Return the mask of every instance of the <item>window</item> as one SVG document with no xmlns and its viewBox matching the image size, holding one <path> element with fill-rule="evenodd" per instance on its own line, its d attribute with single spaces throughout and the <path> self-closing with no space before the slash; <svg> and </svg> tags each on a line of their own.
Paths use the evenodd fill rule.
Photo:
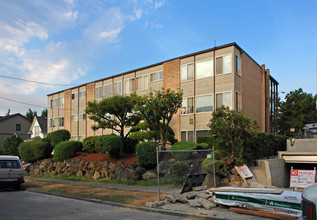
<svg viewBox="0 0 317 220">
<path fill-rule="evenodd" d="M 79 121 L 87 119 L 86 118 L 86 114 L 79 114 Z"/>
<path fill-rule="evenodd" d="M 71 121 L 78 121 L 78 115 L 72 115 L 71 117 Z"/>
<path fill-rule="evenodd" d="M 52 119 L 48 119 L 48 128 L 51 128 L 52 126 Z"/>
<path fill-rule="evenodd" d="M 200 130 L 196 131 L 196 140 L 197 142 L 197 138 L 203 136 L 208 136 L 209 135 L 209 131 L 207 130 Z"/>
<path fill-rule="evenodd" d="M 192 80 L 193 79 L 194 71 L 194 66 L 191 62 L 191 64 L 189 64 L 181 66 L 181 81 L 183 82 L 188 80 Z"/>
<path fill-rule="evenodd" d="M 40 131 L 39 126 L 35 126 L 34 129 L 34 136 L 39 136 Z"/>
<path fill-rule="evenodd" d="M 95 99 L 99 99 L 102 98 L 103 93 L 102 88 L 103 87 L 96 87 L 95 90 Z"/>
<path fill-rule="evenodd" d="M 148 75 L 144 75 L 140 77 L 137 77 L 136 81 L 137 83 L 137 87 L 136 89 L 137 91 L 142 90 L 148 89 Z"/>
<path fill-rule="evenodd" d="M 17 169 L 21 168 L 20 164 L 18 160 L 1 160 L 0 163 L 0 168 L 5 168 L 10 169 L 14 168 L 12 169 Z"/>
<path fill-rule="evenodd" d="M 64 126 L 64 117 L 60 117 L 59 120 L 59 126 L 62 127 Z"/>
<path fill-rule="evenodd" d="M 193 107 L 194 109 L 193 102 L 193 97 L 189 97 L 191 98 L 184 98 L 182 104 L 181 114 L 189 114 L 193 113 Z"/>
<path fill-rule="evenodd" d="M 86 91 L 82 91 L 80 92 L 79 93 L 79 98 L 86 97 Z"/>
<path fill-rule="evenodd" d="M 78 97 L 78 93 L 73 93 L 72 96 L 72 100 L 75 99 L 79 98 Z"/>
<path fill-rule="evenodd" d="M 48 108 L 51 109 L 52 108 L 52 104 L 53 100 L 51 99 L 49 100 L 48 101 Z"/>
<path fill-rule="evenodd" d="M 225 92 L 227 93 L 222 93 L 216 94 L 216 104 L 217 108 L 221 107 L 223 105 L 227 107 L 231 108 L 231 92 Z"/>
<path fill-rule="evenodd" d="M 58 122 L 58 118 L 54 118 L 53 121 L 53 127 L 58 127 L 59 126 Z"/>
<path fill-rule="evenodd" d="M 103 96 L 104 97 L 108 97 L 112 96 L 112 84 L 107 84 L 109 85 L 104 85 Z"/>
<path fill-rule="evenodd" d="M 21 124 L 16 124 L 16 131 L 21 131 Z"/>
<path fill-rule="evenodd" d="M 196 79 L 205 78 L 205 77 L 209 77 L 213 76 L 213 60 L 211 59 L 207 59 L 209 60 L 200 61 L 196 63 Z"/>
<path fill-rule="evenodd" d="M 57 108 L 59 105 L 59 100 L 60 99 L 56 98 L 54 99 L 53 100 L 53 108 Z"/>
<path fill-rule="evenodd" d="M 150 81 L 152 82 L 156 81 L 163 80 L 163 71 L 159 71 L 161 72 L 152 73 L 150 76 Z"/>
<path fill-rule="evenodd" d="M 196 97 L 196 113 L 206 112 L 210 112 L 213 111 L 213 95 L 207 95 L 203 96 L 200 96 Z"/>
<path fill-rule="evenodd" d="M 229 73 L 233 72 L 231 70 L 231 55 L 224 55 L 226 56 L 217 57 L 216 60 L 216 75 L 228 73 Z"/>
<path fill-rule="evenodd" d="M 188 141 L 193 142 L 194 138 L 194 132 L 192 131 L 181 131 L 181 141 Z"/>
<path fill-rule="evenodd" d="M 59 106 L 62 107 L 64 106 L 64 97 L 59 97 Z"/>
<path fill-rule="evenodd" d="M 241 74 L 241 70 L 240 72 L 241 69 L 240 64 L 240 57 L 237 55 L 235 55 L 235 73 L 239 75 Z"/>
<path fill-rule="evenodd" d="M 235 110 L 241 110 L 241 94 L 238 92 L 236 92 L 235 105 Z"/>
<path fill-rule="evenodd" d="M 122 95 L 122 82 L 117 82 L 115 83 L 114 84 L 114 95 Z"/>
<path fill-rule="evenodd" d="M 125 91 L 125 94 L 130 93 L 135 91 L 135 86 L 134 79 L 128 79 L 130 80 L 125 80 L 125 89 L 124 87 Z"/>
</svg>

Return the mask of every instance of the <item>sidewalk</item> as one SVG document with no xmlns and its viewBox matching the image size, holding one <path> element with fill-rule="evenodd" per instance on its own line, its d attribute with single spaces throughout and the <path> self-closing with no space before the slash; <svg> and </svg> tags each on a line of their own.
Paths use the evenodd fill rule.
<svg viewBox="0 0 317 220">
<path fill-rule="evenodd" d="M 190 207 L 186 204 L 178 203 L 174 203 L 166 204 L 158 208 L 151 208 L 135 206 L 103 201 L 94 199 L 79 198 L 71 196 L 62 195 L 62 196 L 71 198 L 112 205 L 125 207 L 133 209 L 137 209 L 145 211 L 154 212 L 159 212 L 165 214 L 185 217 L 187 219 L 222 219 L 245 220 L 263 220 L 268 218 L 259 217 L 255 216 L 247 215 L 230 212 L 225 208 L 216 207 L 211 210 L 199 209 Z M 54 179 L 37 177 L 25 176 L 25 179 L 35 181 L 55 183 L 74 185 L 85 186 L 90 186 L 102 188 L 118 189 L 134 191 L 151 192 L 158 192 L 158 186 L 138 186 L 118 184 L 97 183 L 93 182 L 88 182 Z M 171 194 L 174 193 L 179 193 L 182 189 L 174 188 L 170 188 L 170 186 L 161 186 L 160 189 L 161 193 Z"/>
</svg>

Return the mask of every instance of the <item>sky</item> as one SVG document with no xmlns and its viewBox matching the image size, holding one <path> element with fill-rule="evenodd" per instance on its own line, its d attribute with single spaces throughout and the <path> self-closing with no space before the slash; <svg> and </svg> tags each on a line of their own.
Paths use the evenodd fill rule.
<svg viewBox="0 0 317 220">
<path fill-rule="evenodd" d="M 317 1 L 313 0 L 302 1 L 288 0 L 271 1 L 237 0 L 118 0 L 56 0 L 52 1 L 42 0 L 0 0 L 0 116 L 6 114 L 10 108 L 10 114 L 18 113 L 25 114 L 29 108 L 40 113 L 47 105 L 47 94 L 53 93 L 75 86 L 184 55 L 211 48 L 215 45 L 220 45 L 235 42 L 259 64 L 264 64 L 270 70 L 270 74 L 279 82 L 279 91 L 286 93 L 302 87 L 306 93 L 316 94 L 317 20 Z M 280 93 L 282 98 L 286 94 Z"/>
</svg>

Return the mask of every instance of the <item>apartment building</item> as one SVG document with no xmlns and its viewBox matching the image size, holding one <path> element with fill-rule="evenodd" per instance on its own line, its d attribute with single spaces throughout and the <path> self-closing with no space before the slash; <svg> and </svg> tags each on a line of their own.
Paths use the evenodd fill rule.
<svg viewBox="0 0 317 220">
<path fill-rule="evenodd" d="M 183 91 L 183 106 L 173 118 L 171 125 L 179 141 L 195 141 L 198 136 L 208 135 L 208 124 L 213 110 L 222 105 L 238 110 L 242 110 L 244 114 L 256 120 L 261 131 L 276 133 L 277 129 L 277 110 L 278 82 L 270 75 L 270 71 L 255 61 L 241 48 L 235 43 L 228 44 L 186 55 L 116 75 L 54 93 L 48 95 L 48 133 L 60 129 L 66 129 L 70 131 L 72 140 L 80 140 L 89 136 L 111 134 L 112 130 L 108 129 L 93 131 L 90 127 L 95 123 L 85 115 L 87 101 L 99 100 L 114 95 L 128 95 L 134 92 L 141 96 L 162 88 L 169 88 L 175 90 L 179 88 Z"/>
</svg>

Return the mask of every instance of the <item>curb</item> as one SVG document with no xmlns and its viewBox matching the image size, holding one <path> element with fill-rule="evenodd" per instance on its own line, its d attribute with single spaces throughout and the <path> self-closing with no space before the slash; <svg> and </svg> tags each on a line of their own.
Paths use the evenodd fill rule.
<svg viewBox="0 0 317 220">
<path fill-rule="evenodd" d="M 94 199 L 93 199 L 78 197 L 67 195 L 60 194 L 47 192 L 32 190 L 28 190 L 26 191 L 42 194 L 51 195 L 61 197 L 89 202 L 114 206 L 131 209 L 134 210 L 138 210 L 163 214 L 174 216 L 176 216 L 193 219 L 202 220 L 223 220 L 223 219 L 205 216 L 199 215 L 187 214 L 179 212 L 166 210 L 153 208 L 150 208 L 138 206 L 124 204 L 111 202 L 109 201 L 105 201 Z"/>
</svg>

